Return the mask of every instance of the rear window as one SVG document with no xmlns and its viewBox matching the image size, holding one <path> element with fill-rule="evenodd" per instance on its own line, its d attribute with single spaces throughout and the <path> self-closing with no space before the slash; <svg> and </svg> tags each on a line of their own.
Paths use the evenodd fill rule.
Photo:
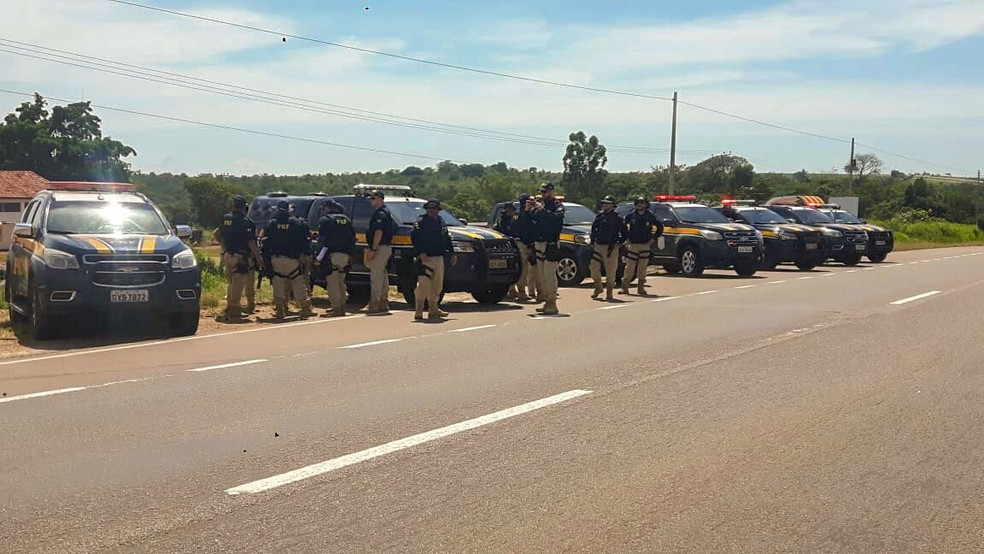
<svg viewBox="0 0 984 554">
<path fill-rule="evenodd" d="M 55 202 L 49 208 L 46 227 L 46 232 L 60 234 L 123 234 L 164 235 L 171 234 L 168 226 L 155 209 L 151 205 L 139 203 L 92 202 Z"/>
</svg>

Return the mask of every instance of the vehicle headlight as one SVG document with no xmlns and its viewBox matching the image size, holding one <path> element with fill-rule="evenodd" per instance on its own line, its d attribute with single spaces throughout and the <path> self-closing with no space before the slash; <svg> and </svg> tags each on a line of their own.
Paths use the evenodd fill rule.
<svg viewBox="0 0 984 554">
<path fill-rule="evenodd" d="M 764 246 L 764 237 L 763 233 L 759 230 L 756 229 L 755 231 L 757 243 L 760 245 L 758 246 Z"/>
<path fill-rule="evenodd" d="M 799 238 L 795 233 L 787 232 L 783 231 L 778 234 L 778 237 L 782 240 L 796 240 Z"/>
<path fill-rule="evenodd" d="M 193 251 L 189 250 L 185 250 L 175 255 L 172 259 L 172 268 L 180 270 L 190 269 L 197 266 L 197 259 L 195 256 Z"/>
<path fill-rule="evenodd" d="M 822 228 L 821 231 L 825 236 L 838 238 L 843 236 L 842 232 L 832 229 L 826 228 Z"/>
<path fill-rule="evenodd" d="M 71 254 L 58 250 L 49 248 L 44 250 L 43 258 L 45 265 L 49 268 L 57 270 L 62 270 L 79 269 L 79 263 L 77 257 Z"/>
<path fill-rule="evenodd" d="M 454 252 L 459 253 L 471 253 L 475 252 L 475 246 L 473 243 L 461 241 L 453 241 L 453 248 Z"/>
<path fill-rule="evenodd" d="M 576 244 L 587 245 L 591 245 L 591 239 L 590 235 L 574 235 L 574 241 Z"/>
<path fill-rule="evenodd" d="M 709 230 L 703 230 L 703 229 L 699 231 L 701 235 L 705 238 L 709 240 L 723 240 L 723 236 L 719 233 L 715 231 Z"/>
</svg>

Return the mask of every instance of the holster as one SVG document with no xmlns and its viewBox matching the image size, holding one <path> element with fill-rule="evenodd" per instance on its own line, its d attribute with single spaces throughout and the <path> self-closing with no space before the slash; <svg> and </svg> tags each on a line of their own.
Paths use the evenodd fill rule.
<svg viewBox="0 0 984 554">
<path fill-rule="evenodd" d="M 558 262 L 561 258 L 561 254 L 559 246 L 556 242 L 551 242 L 546 244 L 544 255 L 545 255 L 545 260 L 549 262 Z"/>
</svg>

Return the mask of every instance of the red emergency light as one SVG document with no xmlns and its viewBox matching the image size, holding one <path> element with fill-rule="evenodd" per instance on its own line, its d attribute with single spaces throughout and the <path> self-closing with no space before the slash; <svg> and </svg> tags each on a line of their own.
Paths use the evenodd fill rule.
<svg viewBox="0 0 984 554">
<path fill-rule="evenodd" d="M 63 181 L 52 181 L 47 185 L 48 190 L 63 191 L 111 192 L 132 192 L 136 189 L 133 184 L 123 183 L 82 182 Z"/>
<path fill-rule="evenodd" d="M 653 199 L 657 202 L 681 202 L 696 201 L 697 197 L 694 195 L 655 195 Z"/>
</svg>

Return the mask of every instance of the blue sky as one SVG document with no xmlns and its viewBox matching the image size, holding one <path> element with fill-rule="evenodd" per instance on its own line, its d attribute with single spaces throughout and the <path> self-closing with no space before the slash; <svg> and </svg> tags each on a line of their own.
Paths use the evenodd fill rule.
<svg viewBox="0 0 984 554">
<path fill-rule="evenodd" d="M 969 175 L 984 165 L 984 78 L 975 70 L 984 51 L 984 2 L 974 0 L 615 1 L 611 2 L 329 1 L 299 0 L 230 2 L 146 0 L 156 6 L 415 57 L 545 79 L 668 97 L 679 90 L 681 99 L 755 119 L 864 144 L 931 163 L 879 153 L 888 168 Z M 643 153 L 612 147 L 610 171 L 643 170 L 668 163 L 670 104 L 664 101 L 623 97 L 538 85 L 402 61 L 186 19 L 97 0 L 0 0 L 0 13 L 22 12 L 21 25 L 0 31 L 0 37 L 335 105 L 561 141 L 574 129 L 597 134 L 604 144 L 648 148 Z M 329 142 L 421 155 L 416 157 L 355 150 L 166 121 L 100 110 L 105 132 L 137 148 L 134 167 L 144 171 L 289 174 L 375 170 L 434 164 L 439 159 L 561 169 L 563 143 L 540 145 L 433 132 L 337 116 L 283 107 L 189 90 L 0 52 L 0 88 L 39 92 L 52 97 L 89 99 L 97 104 Z M 680 106 L 678 163 L 692 164 L 715 152 L 728 151 L 748 157 L 760 171 L 832 171 L 846 164 L 850 147 L 843 143 L 794 134 Z M 0 109 L 10 111 L 22 100 L 2 93 Z"/>
</svg>

